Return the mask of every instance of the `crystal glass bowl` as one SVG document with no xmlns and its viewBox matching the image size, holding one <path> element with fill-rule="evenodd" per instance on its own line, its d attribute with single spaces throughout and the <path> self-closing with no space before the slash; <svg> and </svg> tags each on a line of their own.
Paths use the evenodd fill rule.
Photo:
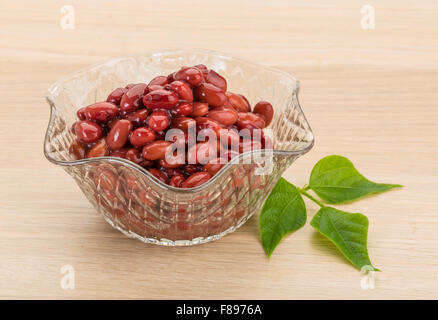
<svg viewBox="0 0 438 320">
<path fill-rule="evenodd" d="M 297 80 L 286 73 L 227 56 L 221 53 L 203 50 L 179 50 L 168 52 L 160 52 L 145 56 L 117 58 L 78 72 L 53 84 L 48 90 L 46 98 L 51 108 L 50 120 L 44 142 L 44 153 L 48 160 L 62 167 L 71 175 L 90 202 L 109 224 L 126 235 L 148 243 L 172 246 L 185 246 L 213 241 L 237 229 L 255 213 L 259 211 L 264 201 L 286 168 L 292 164 L 296 159 L 310 150 L 314 141 L 313 134 L 299 105 L 297 96 L 299 85 Z M 97 101 L 103 101 L 114 88 L 124 86 L 129 83 L 147 82 L 157 75 L 166 75 L 182 67 L 203 63 L 227 78 L 229 89 L 233 92 L 245 94 L 252 106 L 259 100 L 271 101 L 275 111 L 274 119 L 266 131 L 270 131 L 274 150 L 260 150 L 243 153 L 228 163 L 207 183 L 191 189 L 179 189 L 165 185 L 143 168 L 125 159 L 107 157 L 73 160 L 69 153 L 69 147 L 74 138 L 71 127 L 76 120 L 76 110 Z M 267 160 L 257 162 L 257 158 Z"/>
</svg>

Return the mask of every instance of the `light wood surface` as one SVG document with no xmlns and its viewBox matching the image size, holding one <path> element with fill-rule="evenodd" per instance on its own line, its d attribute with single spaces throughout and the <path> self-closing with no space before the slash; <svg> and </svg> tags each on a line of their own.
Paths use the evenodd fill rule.
<svg viewBox="0 0 438 320">
<path fill-rule="evenodd" d="M 374 30 L 363 30 L 360 23 L 362 7 L 366 1 L 120 1 L 2 1 L 0 5 L 0 289 L 0 298 L 182 298 L 277 299 L 341 298 L 345 299 L 438 298 L 438 4 L 434 1 L 373 1 L 376 20 Z M 44 99 L 45 91 L 51 83 L 71 72 L 108 58 L 123 55 L 139 55 L 150 51 L 181 47 L 214 49 L 289 72 L 302 81 L 300 101 L 316 136 L 316 144 L 313 150 L 290 167 L 284 176 L 298 185 L 304 185 L 312 167 L 321 157 L 332 153 L 348 156 L 363 174 L 375 181 L 404 184 L 405 188 L 348 205 L 340 206 L 344 210 L 364 213 L 370 218 L 369 249 L 372 262 L 383 271 L 375 274 L 375 290 L 361 290 L 362 274 L 351 266 L 328 241 L 319 236 L 308 225 L 283 241 L 268 261 L 258 240 L 258 216 L 254 217 L 236 232 L 214 243 L 186 248 L 171 248 L 148 245 L 127 238 L 113 229 L 97 214 L 68 175 L 45 159 L 42 150 L 43 138 L 49 116 L 49 108 Z M 75 30 L 64 30 L 60 27 L 61 7 L 65 4 L 74 5 L 76 21 Z M 60 285 L 63 265 L 72 265 L 75 271 L 75 290 L 63 290 Z M 309 220 L 318 208 L 312 203 L 308 202 Z"/>
</svg>

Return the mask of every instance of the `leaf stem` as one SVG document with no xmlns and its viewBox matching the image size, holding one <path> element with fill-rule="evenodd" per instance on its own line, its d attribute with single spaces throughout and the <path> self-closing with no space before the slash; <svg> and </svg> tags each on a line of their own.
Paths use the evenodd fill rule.
<svg viewBox="0 0 438 320">
<path fill-rule="evenodd" d="M 307 192 L 306 190 L 308 190 L 308 187 L 303 187 L 305 188 L 299 188 L 299 192 L 303 195 L 311 200 L 317 204 L 321 207 L 325 207 L 325 206 L 322 202 L 318 200 Z"/>
</svg>

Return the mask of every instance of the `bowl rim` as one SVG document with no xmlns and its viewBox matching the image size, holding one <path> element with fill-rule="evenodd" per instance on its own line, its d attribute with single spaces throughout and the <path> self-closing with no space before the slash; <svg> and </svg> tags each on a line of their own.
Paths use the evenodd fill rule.
<svg viewBox="0 0 438 320">
<path fill-rule="evenodd" d="M 300 87 L 300 81 L 286 72 L 275 68 L 269 67 L 217 51 L 204 49 L 178 49 L 176 50 L 152 51 L 148 54 L 133 56 L 121 56 L 105 60 L 80 69 L 65 76 L 50 85 L 46 93 L 45 97 L 50 107 L 50 113 L 49 122 L 45 134 L 43 150 L 47 160 L 57 165 L 65 167 L 69 167 L 103 161 L 111 163 L 117 163 L 128 167 L 147 177 L 155 186 L 167 191 L 172 191 L 180 193 L 197 193 L 215 183 L 222 175 L 226 171 L 233 165 L 240 162 L 243 158 L 249 155 L 254 156 L 261 155 L 267 152 L 272 152 L 272 155 L 295 156 L 301 156 L 311 150 L 314 145 L 315 140 L 313 132 L 298 100 L 298 94 Z M 301 113 L 307 125 L 312 139 L 301 149 L 290 151 L 284 150 L 268 149 L 252 150 L 240 154 L 229 161 L 210 179 L 205 183 L 199 186 L 191 188 L 178 188 L 165 184 L 151 174 L 148 170 L 137 164 L 126 159 L 122 158 L 108 156 L 102 157 L 88 158 L 77 160 L 59 160 L 52 157 L 48 148 L 50 136 L 49 138 L 50 129 L 53 125 L 57 112 L 55 103 L 50 98 L 54 90 L 59 84 L 72 78 L 88 72 L 92 69 L 100 67 L 105 64 L 129 59 L 133 59 L 137 61 L 141 58 L 172 54 L 185 54 L 195 52 L 209 54 L 228 60 L 232 60 L 280 74 L 295 82 L 295 87 L 292 94 Z"/>
</svg>

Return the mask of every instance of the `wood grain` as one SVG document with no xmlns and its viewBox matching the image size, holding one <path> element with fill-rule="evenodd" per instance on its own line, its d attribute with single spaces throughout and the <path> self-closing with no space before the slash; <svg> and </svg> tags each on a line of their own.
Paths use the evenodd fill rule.
<svg viewBox="0 0 438 320">
<path fill-rule="evenodd" d="M 374 30 L 362 30 L 360 25 L 362 1 L 259 1 L 127 1 L 68 1 L 75 8 L 76 26 L 75 30 L 62 30 L 59 24 L 62 1 L 21 1 L 1 0 L 0 5 L 0 86 L 2 100 L 0 111 L 0 298 L 132 298 L 325 299 L 377 299 L 438 298 L 438 125 L 438 6 L 436 1 L 375 1 L 376 25 Z M 170 248 L 147 245 L 126 238 L 108 225 L 98 216 L 69 176 L 43 158 L 42 145 L 49 114 L 43 95 L 50 84 L 70 72 L 108 58 L 124 55 L 140 55 L 152 50 L 198 47 L 217 50 L 290 72 L 302 81 L 300 101 L 316 136 L 315 148 L 289 168 L 284 176 L 299 185 L 305 184 L 314 163 L 322 157 L 332 153 L 348 156 L 365 175 L 374 181 L 404 184 L 405 188 L 340 208 L 365 214 L 370 218 L 369 250 L 373 263 L 383 271 L 376 275 L 375 290 L 362 290 L 360 284 L 363 275 L 351 266 L 328 241 L 317 235 L 308 225 L 282 242 L 269 262 L 258 240 L 257 217 L 252 218 L 241 229 L 217 242 L 188 248 Z M 71 265 L 75 268 L 76 290 L 63 290 L 60 286 L 62 265 Z M 317 208 L 308 202 L 309 217 L 313 216 Z"/>
</svg>

